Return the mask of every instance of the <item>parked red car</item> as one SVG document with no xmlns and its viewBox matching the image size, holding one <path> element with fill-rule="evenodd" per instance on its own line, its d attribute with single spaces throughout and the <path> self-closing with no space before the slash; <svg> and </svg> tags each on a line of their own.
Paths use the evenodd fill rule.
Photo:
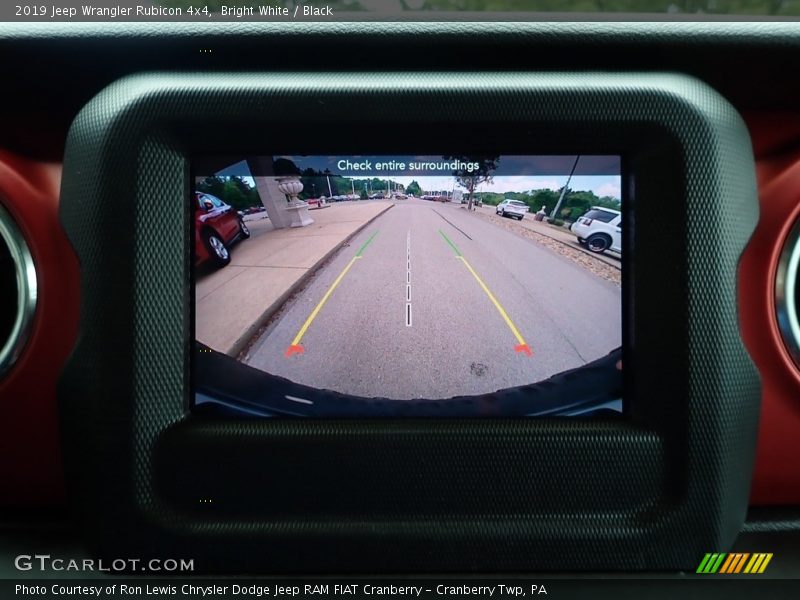
<svg viewBox="0 0 800 600">
<path fill-rule="evenodd" d="M 217 267 L 223 267 L 230 263 L 231 258 L 229 247 L 236 239 L 246 239 L 250 237 L 250 232 L 240 215 L 231 207 L 215 196 L 200 192 L 195 192 L 194 214 L 195 246 L 195 263 L 199 264 L 208 261 Z"/>
</svg>

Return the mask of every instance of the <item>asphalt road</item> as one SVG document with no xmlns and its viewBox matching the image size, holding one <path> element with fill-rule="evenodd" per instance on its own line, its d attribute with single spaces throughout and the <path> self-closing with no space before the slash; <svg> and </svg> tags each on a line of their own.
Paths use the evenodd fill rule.
<svg viewBox="0 0 800 600">
<path fill-rule="evenodd" d="M 418 200 L 398 201 L 396 205 L 362 230 L 331 258 L 285 306 L 244 356 L 244 363 L 300 383 L 353 395 L 395 398 L 443 398 L 465 394 L 478 394 L 539 381 L 561 371 L 585 364 L 621 345 L 621 297 L 619 288 L 546 248 L 467 213 L 461 206 Z"/>
</svg>

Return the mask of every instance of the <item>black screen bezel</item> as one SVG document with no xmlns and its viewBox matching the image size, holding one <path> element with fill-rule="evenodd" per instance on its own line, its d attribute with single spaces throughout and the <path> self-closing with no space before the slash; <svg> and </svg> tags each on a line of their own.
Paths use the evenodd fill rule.
<svg viewBox="0 0 800 600">
<path fill-rule="evenodd" d="M 198 169 L 198 164 L 223 164 L 228 157 L 206 155 L 190 157 L 190 171 L 187 186 L 189 190 L 187 223 L 189 228 L 187 235 L 191 268 L 189 274 L 189 310 L 190 328 L 186 344 L 189 351 L 188 360 L 190 372 L 188 406 L 190 411 L 195 411 L 196 377 L 197 361 L 193 360 L 199 350 L 195 334 L 196 323 L 195 300 L 197 266 L 194 242 L 194 198 L 196 177 L 209 175 L 204 168 Z M 630 296 L 629 289 L 634 285 L 630 277 L 625 274 L 626 249 L 633 234 L 629 224 L 633 212 L 628 210 L 627 201 L 632 191 L 626 178 L 624 157 L 613 151 L 602 155 L 620 157 L 621 211 L 623 216 L 622 239 L 623 250 L 620 261 L 621 280 L 620 288 L 621 343 L 623 365 L 632 354 L 632 340 L 628 334 L 629 324 L 627 306 Z M 494 414 L 488 417 L 480 413 L 477 405 L 473 404 L 449 415 L 446 410 L 438 414 L 436 418 L 564 418 L 560 415 L 530 416 Z M 622 411 L 619 416 L 625 418 L 629 410 L 627 396 L 632 373 L 623 371 Z M 372 409 L 361 414 L 350 414 L 344 418 L 360 419 L 365 418 L 392 418 L 391 412 Z M 245 411 L 224 411 L 197 413 L 207 418 L 229 418 L 233 415 L 243 419 L 248 417 Z M 349 396 L 353 401 L 383 405 L 407 401 L 384 398 L 362 398 Z M 441 148 L 435 152 L 415 150 L 412 155 L 454 155 L 458 150 L 454 148 Z M 347 152 L 333 152 L 335 156 L 379 155 L 361 147 Z M 493 155 L 510 156 L 509 153 L 484 148 L 480 155 Z M 518 152 L 513 156 L 541 156 L 547 154 L 540 152 Z M 305 150 L 291 155 L 319 156 L 324 154 Z M 292 414 L 277 414 L 272 416 L 255 418 L 282 418 L 297 416 Z M 282 151 L 278 154 L 260 153 L 258 157 L 285 156 L 286 152 Z M 493 394 L 474 394 L 467 397 L 478 399 Z M 264 385 L 270 385 L 270 379 L 264 377 Z M 412 414 L 401 418 L 421 418 Z M 439 405 L 447 404 L 447 399 L 441 399 Z M 218 360 L 225 360 L 220 352 Z M 306 418 L 331 418 L 309 416 Z M 232 156 L 229 160 L 234 161 L 238 160 Z M 421 397 L 420 402 L 429 401 Z M 581 416 L 567 418 L 586 418 Z M 561 156 L 575 156 L 565 154 Z"/>
<path fill-rule="evenodd" d="M 709 548 L 724 549 L 734 538 L 744 517 L 755 444 L 759 381 L 739 337 L 736 309 L 736 264 L 758 217 L 750 140 L 739 116 L 721 97 L 697 80 L 672 74 L 544 73 L 480 73 L 342 73 L 142 74 L 115 83 L 84 109 L 69 133 L 60 217 L 82 263 L 82 333 L 61 380 L 60 395 L 67 474 L 99 554 L 112 557 L 122 552 L 195 555 L 200 569 L 212 571 L 331 572 L 529 571 L 533 569 L 690 569 Z M 472 152 L 481 137 L 503 139 L 506 153 L 541 152 L 622 155 L 635 199 L 648 198 L 634 209 L 633 244 L 627 247 L 626 275 L 637 282 L 628 292 L 634 355 L 626 358 L 625 370 L 636 374 L 627 419 L 409 419 L 399 420 L 273 419 L 208 422 L 188 414 L 189 248 L 185 223 L 191 155 L 264 151 L 264 139 L 293 139 L 299 129 L 332 123 L 367 125 L 376 136 L 420 124 L 445 134 L 470 122 L 470 139 L 452 140 L 461 152 Z M 341 152 L 341 144 L 323 139 L 312 149 L 298 140 L 281 151 Z M 674 206 L 678 217 L 665 220 L 662 206 Z M 395 144 L 384 152 L 406 151 Z"/>
</svg>

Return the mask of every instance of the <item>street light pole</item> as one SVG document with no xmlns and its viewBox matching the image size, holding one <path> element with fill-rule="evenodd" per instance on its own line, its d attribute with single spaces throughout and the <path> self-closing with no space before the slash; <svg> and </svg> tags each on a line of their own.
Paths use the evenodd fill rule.
<svg viewBox="0 0 800 600">
<path fill-rule="evenodd" d="M 576 158 L 569 175 L 566 183 L 563 188 L 558 201 L 551 214 L 550 220 L 555 220 L 557 212 L 559 209 L 564 199 L 570 182 L 579 161 L 580 156 L 579 154 Z"/>
</svg>

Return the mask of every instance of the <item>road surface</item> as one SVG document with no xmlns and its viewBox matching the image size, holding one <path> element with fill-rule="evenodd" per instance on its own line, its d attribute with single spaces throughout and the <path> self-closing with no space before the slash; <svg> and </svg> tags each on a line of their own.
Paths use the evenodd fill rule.
<svg viewBox="0 0 800 600">
<path fill-rule="evenodd" d="M 246 364 L 303 384 L 359 396 L 400 399 L 432 398 L 479 394 L 535 382 L 603 356 L 621 344 L 621 289 L 546 248 L 476 217 L 458 206 L 411 199 L 400 202 L 368 225 L 335 254 L 283 308 L 242 359 Z"/>
</svg>

